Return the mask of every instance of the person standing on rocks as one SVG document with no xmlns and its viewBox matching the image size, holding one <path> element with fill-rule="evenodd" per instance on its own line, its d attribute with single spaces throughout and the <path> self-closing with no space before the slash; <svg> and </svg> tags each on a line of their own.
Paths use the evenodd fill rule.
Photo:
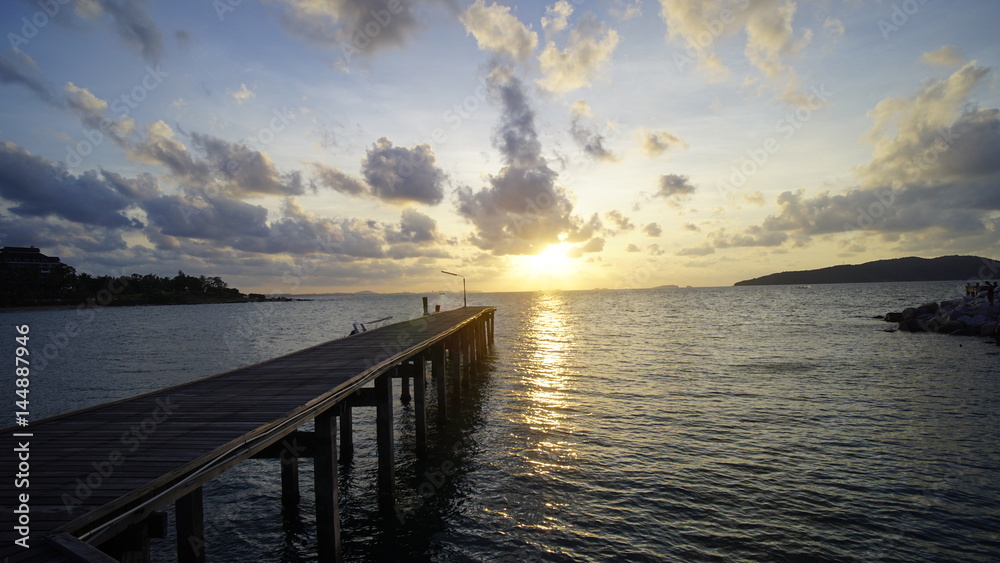
<svg viewBox="0 0 1000 563">
<path fill-rule="evenodd" d="M 986 284 L 987 298 L 990 306 L 992 307 L 994 303 L 994 294 L 997 284 L 995 281 L 992 285 L 987 280 Z"/>
</svg>

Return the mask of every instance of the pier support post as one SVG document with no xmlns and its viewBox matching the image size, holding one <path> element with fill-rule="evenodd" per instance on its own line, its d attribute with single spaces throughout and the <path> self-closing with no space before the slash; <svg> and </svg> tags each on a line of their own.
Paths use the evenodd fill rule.
<svg viewBox="0 0 1000 563">
<path fill-rule="evenodd" d="M 414 416 L 416 451 L 417 457 L 424 457 L 426 450 L 427 433 L 426 424 L 426 359 L 423 355 L 419 355 L 413 366 L 414 398 Z"/>
<path fill-rule="evenodd" d="M 438 421 L 442 424 L 446 422 L 448 417 L 447 396 L 447 384 L 445 376 L 445 358 L 446 344 L 443 342 L 432 348 L 431 354 L 432 372 L 432 377 L 435 383 L 437 391 L 438 415 Z"/>
<path fill-rule="evenodd" d="M 394 451 L 393 430 L 393 404 L 391 375 L 387 373 L 375 379 L 376 411 L 376 428 L 378 467 L 378 499 L 380 509 L 387 515 L 391 515 L 395 507 Z"/>
<path fill-rule="evenodd" d="M 336 456 L 336 446 L 337 420 L 332 408 L 315 417 L 315 432 L 316 448 L 314 462 L 314 484 L 316 499 L 316 513 L 318 560 L 323 561 L 342 561 L 340 534 L 340 519 L 338 501 L 338 472 Z"/>
<path fill-rule="evenodd" d="M 299 459 L 292 449 L 286 446 L 282 451 L 279 457 L 281 477 L 282 497 L 282 505 L 286 510 L 297 507 L 300 499 L 299 476 Z"/>
<path fill-rule="evenodd" d="M 491 348 L 495 345 L 495 341 L 494 337 L 495 333 L 495 312 L 491 311 L 488 316 L 489 336 L 489 344 Z"/>
<path fill-rule="evenodd" d="M 411 365 L 406 361 L 398 368 L 400 371 L 401 390 L 400 399 L 401 404 L 409 404 L 411 400 L 410 387 L 410 381 Z"/>
<path fill-rule="evenodd" d="M 179 563 L 205 563 L 205 552 L 203 500 L 202 488 L 200 487 L 175 501 L 175 513 L 177 533 L 176 543 L 177 547 L 177 558 Z"/>
<path fill-rule="evenodd" d="M 345 462 L 353 457 L 353 449 L 352 408 L 348 401 L 343 401 L 339 404 L 341 409 L 339 414 L 340 420 L 340 461 Z"/>
<path fill-rule="evenodd" d="M 458 331 L 449 343 L 449 356 L 450 366 L 453 376 L 454 393 L 453 397 L 457 402 L 461 398 L 464 375 L 463 357 L 464 353 L 464 346 L 461 331 Z"/>
</svg>

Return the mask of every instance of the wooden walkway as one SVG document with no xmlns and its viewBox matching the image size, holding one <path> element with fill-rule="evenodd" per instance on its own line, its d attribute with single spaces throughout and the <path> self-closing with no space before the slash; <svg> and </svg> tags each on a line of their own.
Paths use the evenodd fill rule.
<svg viewBox="0 0 1000 563">
<path fill-rule="evenodd" d="M 298 457 L 314 458 L 319 550 L 321 561 L 340 560 L 336 454 L 338 421 L 342 456 L 352 452 L 351 409 L 358 406 L 376 406 L 379 465 L 379 502 L 388 511 L 394 504 L 392 378 L 413 379 L 417 453 L 426 443 L 425 389 L 427 376 L 435 378 L 439 417 L 447 418 L 447 388 L 467 382 L 493 341 L 494 307 L 467 307 L 395 324 L 325 343 L 265 362 L 147 394 L 38 421 L 25 428 L 10 427 L 2 431 L 4 479 L 0 480 L 0 496 L 3 500 L 1 557 L 5 561 L 141 561 L 148 557 L 149 538 L 165 534 L 165 507 L 175 504 L 179 561 L 204 561 L 201 485 L 249 457 L 280 457 L 283 501 L 298 501 Z M 25 520 L 18 498 L 27 493 L 28 550 L 16 544 L 18 519 Z M 28 487 L 15 488 L 19 450 L 28 450 Z M 281 445 L 292 437 L 305 448 L 292 453 Z M 307 433 L 297 429 L 308 421 L 315 421 L 315 432 Z"/>
</svg>

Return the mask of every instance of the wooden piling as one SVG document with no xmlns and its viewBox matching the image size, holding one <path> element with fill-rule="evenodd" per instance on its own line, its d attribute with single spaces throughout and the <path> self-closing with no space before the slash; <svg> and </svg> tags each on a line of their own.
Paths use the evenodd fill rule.
<svg viewBox="0 0 1000 563">
<path fill-rule="evenodd" d="M 401 385 L 400 402 L 405 405 L 410 403 L 412 398 L 410 392 L 410 374 L 412 366 L 408 362 L 404 362 L 403 365 L 398 368 L 403 376 L 400 377 Z"/>
<path fill-rule="evenodd" d="M 415 442 L 416 455 L 423 458 L 426 453 L 427 438 L 426 417 L 426 362 L 424 356 L 420 355 L 414 365 L 413 377 L 414 389 L 414 410 Z"/>
<path fill-rule="evenodd" d="M 334 409 L 328 409 L 316 417 L 314 434 L 316 445 L 314 461 L 314 486 L 316 499 L 316 514 L 318 557 L 319 561 L 342 561 L 340 534 L 340 521 L 338 497 L 338 472 L 336 456 L 337 420 Z"/>
<path fill-rule="evenodd" d="M 283 507 L 287 509 L 296 507 L 300 499 L 299 476 L 299 458 L 296 452 L 292 448 L 284 447 L 279 457 Z"/>
<path fill-rule="evenodd" d="M 345 462 L 351 459 L 354 451 L 353 442 L 352 413 L 352 407 L 349 401 L 345 401 L 340 404 L 340 411 L 339 415 L 340 421 L 340 461 Z"/>
<path fill-rule="evenodd" d="M 175 502 L 175 515 L 177 535 L 176 540 L 178 563 L 202 563 L 206 561 L 205 554 L 204 519 L 202 487 L 198 487 Z"/>
<path fill-rule="evenodd" d="M 387 515 L 393 514 L 395 506 L 394 450 L 393 429 L 393 404 L 391 376 L 387 373 L 375 379 L 376 417 L 376 433 L 378 466 L 377 483 L 379 508 Z"/>
<path fill-rule="evenodd" d="M 440 424 L 446 423 L 448 416 L 447 383 L 445 376 L 445 367 L 446 343 L 442 342 L 434 346 L 431 351 L 432 377 L 435 383 L 437 395 L 438 420 Z"/>
</svg>

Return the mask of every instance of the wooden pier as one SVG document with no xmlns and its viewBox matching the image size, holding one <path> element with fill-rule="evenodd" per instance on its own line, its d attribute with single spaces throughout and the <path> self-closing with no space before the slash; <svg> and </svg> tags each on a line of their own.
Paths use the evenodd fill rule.
<svg viewBox="0 0 1000 563">
<path fill-rule="evenodd" d="M 178 559 L 181 563 L 205 561 L 202 485 L 250 457 L 279 458 L 282 502 L 294 505 L 299 501 L 298 459 L 313 458 L 318 550 L 320 562 L 341 560 L 337 454 L 348 458 L 353 450 L 352 408 L 376 407 L 379 507 L 388 515 L 395 509 L 393 377 L 403 379 L 403 401 L 412 399 L 417 456 L 427 448 L 426 390 L 433 379 L 439 423 L 447 420 L 449 403 L 473 375 L 493 344 L 495 307 L 467 307 L 402 322 L 325 343 L 258 364 L 135 397 L 98 406 L 3 430 L 5 477 L 0 483 L 4 512 L 0 520 L 5 540 L 0 549 L 2 561 L 87 562 L 149 560 L 149 538 L 164 537 L 168 521 L 163 510 L 174 504 Z M 28 486 L 16 487 L 20 450 L 27 452 Z M 27 521 L 29 549 L 16 544 L 18 520 Z M 312 420 L 315 431 L 306 433 L 299 428 Z"/>
</svg>

